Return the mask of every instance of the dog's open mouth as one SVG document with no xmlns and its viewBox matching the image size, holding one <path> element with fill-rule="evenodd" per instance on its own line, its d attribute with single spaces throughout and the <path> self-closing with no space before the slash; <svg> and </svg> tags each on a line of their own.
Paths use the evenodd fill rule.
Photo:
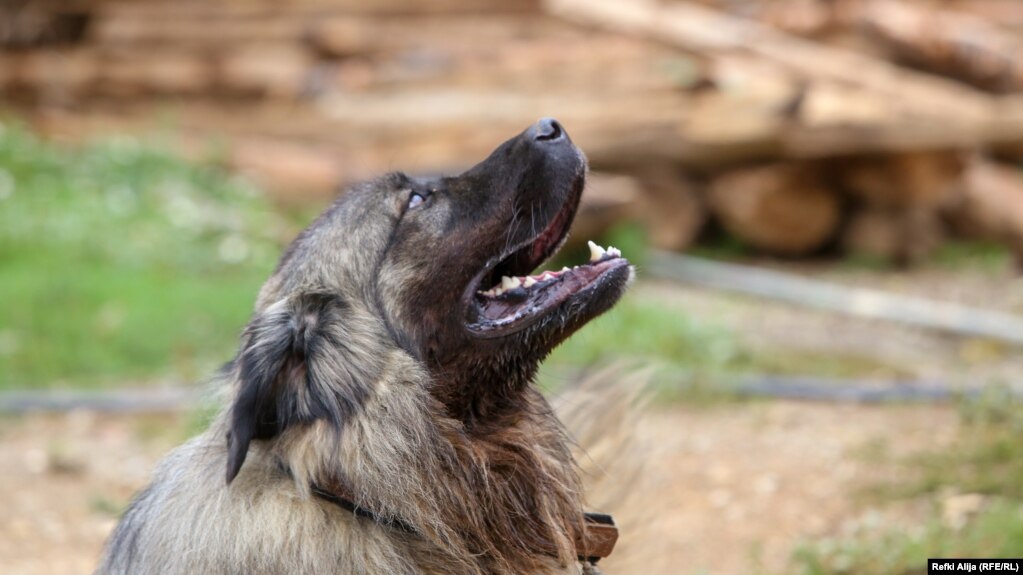
<svg viewBox="0 0 1023 575">
<path fill-rule="evenodd" d="M 545 271 L 532 275 L 528 275 L 555 254 L 566 239 L 577 201 L 569 201 L 540 234 L 511 252 L 495 264 L 487 267 L 473 279 L 467 328 L 480 336 L 491 337 L 501 336 L 521 330 L 571 300 L 585 300 L 613 272 L 628 266 L 628 262 L 615 247 L 604 248 L 590 241 L 590 258 L 588 262 L 558 271 Z"/>
</svg>

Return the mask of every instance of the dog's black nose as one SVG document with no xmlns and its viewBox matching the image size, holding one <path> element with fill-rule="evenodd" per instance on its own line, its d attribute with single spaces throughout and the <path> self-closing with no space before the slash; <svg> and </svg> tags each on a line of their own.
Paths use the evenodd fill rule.
<svg viewBox="0 0 1023 575">
<path fill-rule="evenodd" d="M 537 141 L 552 142 L 558 141 L 564 138 L 565 133 L 562 127 L 557 121 L 552 118 L 543 118 L 534 125 L 531 130 L 533 138 Z"/>
</svg>

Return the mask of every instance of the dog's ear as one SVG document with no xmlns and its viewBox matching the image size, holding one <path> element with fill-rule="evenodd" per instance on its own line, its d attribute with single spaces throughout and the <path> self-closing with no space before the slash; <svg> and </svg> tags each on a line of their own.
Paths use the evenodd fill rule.
<svg viewBox="0 0 1023 575">
<path fill-rule="evenodd" d="M 229 418 L 227 482 L 231 482 L 243 466 L 252 439 L 272 439 L 289 426 L 307 424 L 322 418 L 339 430 L 368 395 L 366 374 L 356 374 L 346 367 L 345 355 L 351 351 L 344 323 L 346 303 L 336 296 L 314 293 L 279 301 L 254 318 L 245 330 L 242 347 L 235 361 L 239 381 Z"/>
</svg>

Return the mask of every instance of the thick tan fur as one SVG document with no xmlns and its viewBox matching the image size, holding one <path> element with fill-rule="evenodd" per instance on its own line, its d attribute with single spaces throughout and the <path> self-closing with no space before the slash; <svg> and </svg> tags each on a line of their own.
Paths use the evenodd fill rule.
<svg viewBox="0 0 1023 575">
<path fill-rule="evenodd" d="M 573 541 L 581 490 L 563 433 L 540 396 L 535 397 L 536 415 L 523 420 L 518 426 L 484 442 L 467 440 L 455 422 L 438 416 L 415 364 L 396 352 L 388 359 L 378 396 L 340 438 L 324 425 L 294 431 L 269 446 L 257 446 L 233 484 L 224 485 L 226 415 L 222 414 L 207 432 L 172 453 L 155 472 L 153 485 L 140 495 L 118 528 L 131 535 L 114 539 L 116 546 L 98 572 L 147 574 L 244 573 L 571 573 L 576 572 Z M 346 479 L 360 501 L 378 513 L 399 516 L 424 529 L 422 536 L 412 536 L 364 519 L 309 494 L 310 481 L 328 481 L 334 469 L 346 469 Z M 547 558 L 535 550 L 550 548 L 559 556 Z M 517 510 L 512 521 L 501 523 L 509 508 Z M 291 478 L 279 467 L 280 460 L 291 466 Z"/>
</svg>

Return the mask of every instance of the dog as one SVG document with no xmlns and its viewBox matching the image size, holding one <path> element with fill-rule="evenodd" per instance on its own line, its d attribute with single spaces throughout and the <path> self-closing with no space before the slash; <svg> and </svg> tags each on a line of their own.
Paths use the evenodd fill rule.
<svg viewBox="0 0 1023 575">
<path fill-rule="evenodd" d="M 108 541 L 97 573 L 142 575 L 249 574 L 464 574 L 579 573 L 587 569 L 589 523 L 584 514 L 582 490 L 570 438 L 543 395 L 532 385 L 540 363 L 557 344 L 616 303 L 633 277 L 633 269 L 617 250 L 591 245 L 591 260 L 570 269 L 529 275 L 562 246 L 580 201 L 588 165 L 584 156 L 558 122 L 545 118 L 501 145 L 483 162 L 454 177 L 415 178 L 396 172 L 347 191 L 293 241 L 262 288 L 234 359 L 221 370 L 228 401 L 207 431 L 174 451 L 158 466 L 151 483 L 134 498 Z"/>
</svg>

